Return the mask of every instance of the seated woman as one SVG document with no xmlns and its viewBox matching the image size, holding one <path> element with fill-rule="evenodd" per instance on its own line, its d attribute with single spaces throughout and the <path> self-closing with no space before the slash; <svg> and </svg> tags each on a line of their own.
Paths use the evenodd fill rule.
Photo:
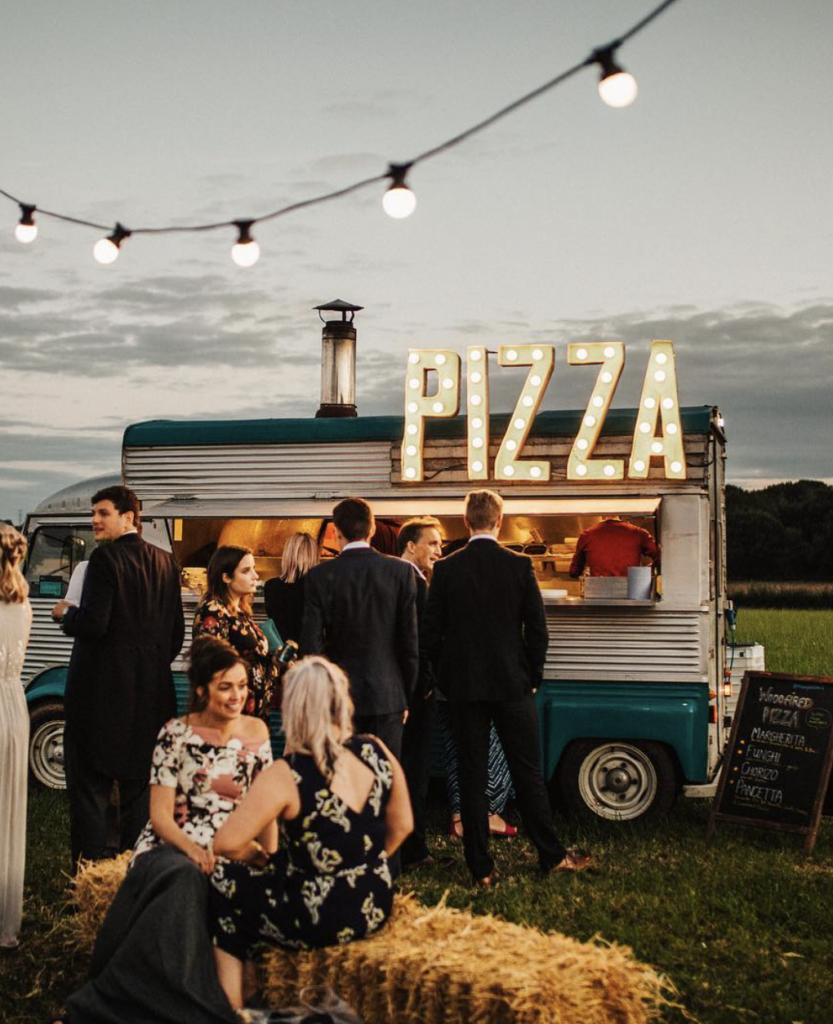
<svg viewBox="0 0 833 1024">
<path fill-rule="evenodd" d="M 266 769 L 214 839 L 214 850 L 219 859 L 211 880 L 210 917 L 219 979 L 233 1007 L 242 1007 L 244 966 L 254 946 L 266 942 L 293 949 L 306 949 L 359 940 L 380 929 L 391 913 L 393 890 L 388 860 L 414 828 L 404 771 L 388 749 L 376 737 L 352 735 L 353 706 L 344 672 L 321 656 L 310 656 L 293 665 L 284 678 L 282 720 L 287 742 L 284 758 Z M 251 868 L 253 841 L 275 820 L 280 822 L 282 849 L 262 868 Z"/>
<path fill-rule="evenodd" d="M 269 652 L 268 638 L 255 623 L 252 616 L 252 602 L 259 578 L 255 568 L 255 559 L 249 548 L 234 546 L 222 546 L 215 551 L 208 564 L 206 590 L 196 611 L 193 629 L 193 637 L 206 634 L 218 637 L 229 642 L 250 669 L 250 689 L 245 714 L 259 717 L 268 722 L 277 672 Z"/>
<path fill-rule="evenodd" d="M 272 762 L 267 726 L 261 720 L 241 714 L 249 691 L 246 665 L 230 645 L 213 637 L 200 637 L 191 646 L 189 670 L 191 711 L 182 718 L 172 719 L 162 728 L 153 757 L 150 779 L 150 820 L 138 840 L 130 867 L 96 939 L 89 981 L 67 1001 L 67 1019 L 73 1024 L 180 1024 L 232 1024 L 236 1018 L 216 978 L 207 926 L 208 878 L 215 864 L 211 846 L 215 834 L 261 770 Z M 267 823 L 250 852 L 276 849 L 276 827 Z"/>
</svg>

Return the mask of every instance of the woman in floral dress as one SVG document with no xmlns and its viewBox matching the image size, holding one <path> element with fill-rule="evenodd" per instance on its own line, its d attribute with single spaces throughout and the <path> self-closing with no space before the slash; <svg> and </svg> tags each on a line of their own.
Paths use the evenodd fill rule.
<svg viewBox="0 0 833 1024">
<path fill-rule="evenodd" d="M 386 922 L 392 907 L 392 880 L 387 861 L 413 829 L 413 819 L 403 769 L 377 737 L 352 735 L 353 706 L 345 673 L 321 656 L 310 656 L 293 665 L 285 677 L 281 715 L 286 742 L 285 758 L 266 769 L 215 837 L 214 849 L 218 859 L 211 881 L 210 918 L 219 978 L 232 1006 L 242 1007 L 244 966 L 256 945 L 266 942 L 293 949 L 307 949 L 362 939 L 378 930 Z M 253 862 L 252 842 L 268 825 L 280 821 L 281 849 L 263 866 Z"/>
<path fill-rule="evenodd" d="M 248 695 L 248 668 L 237 653 L 226 641 L 204 636 L 193 642 L 190 654 L 191 711 L 182 718 L 172 719 L 161 730 L 154 753 L 150 781 L 150 820 L 138 840 L 128 873 L 97 936 L 88 983 L 67 1001 L 67 1020 L 72 1024 L 181 1024 L 234 1024 L 236 1018 L 216 977 L 206 921 L 208 878 L 216 863 L 211 847 L 214 836 L 260 771 L 272 762 L 267 726 L 260 720 L 242 714 Z M 273 822 L 243 852 L 265 863 L 267 852 L 276 849 L 277 830 Z"/>
<path fill-rule="evenodd" d="M 252 619 L 252 602 L 259 578 L 255 568 L 254 556 L 248 548 L 233 546 L 224 546 L 217 549 L 209 561 L 206 591 L 196 612 L 193 630 L 193 637 L 206 634 L 221 638 L 231 644 L 250 669 L 250 689 L 245 714 L 261 718 L 268 723 L 272 702 L 276 673 L 273 661 L 269 654 L 268 638 Z"/>
</svg>

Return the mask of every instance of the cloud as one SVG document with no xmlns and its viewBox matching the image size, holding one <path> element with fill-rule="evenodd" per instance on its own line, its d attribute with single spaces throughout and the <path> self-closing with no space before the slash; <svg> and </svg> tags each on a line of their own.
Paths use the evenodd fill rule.
<svg viewBox="0 0 833 1024">
<path fill-rule="evenodd" d="M 4 395 L 18 395 L 19 419 L 0 415 L 0 460 L 9 495 L 0 514 L 10 515 L 9 505 L 40 498 L 77 478 L 75 468 L 100 473 L 118 468 L 121 433 L 127 422 L 161 416 L 196 419 L 313 416 L 318 406 L 320 348 L 308 298 L 289 312 L 273 313 L 274 299 L 257 286 L 229 294 L 223 274 L 184 275 L 126 282 L 106 288 L 96 301 L 81 289 L 60 312 L 46 289 L 14 289 L 0 313 L 0 351 Z M 493 319 L 464 319 L 443 327 L 406 314 L 395 319 L 383 303 L 375 305 L 358 330 L 357 403 L 361 415 L 400 414 L 407 347 L 452 347 L 465 358 L 466 346 L 480 340 L 493 350 L 499 345 L 528 342 L 556 345 L 556 369 L 544 400 L 544 409 L 583 408 L 595 383 L 594 369 L 567 366 L 566 343 L 610 339 L 626 343 L 626 364 L 613 407 L 633 406 L 639 399 L 651 338 L 674 340 L 682 405 L 719 405 L 727 421 L 730 480 L 833 478 L 829 382 L 833 377 L 833 300 L 785 310 L 760 301 L 707 311 L 685 305 L 532 325 L 511 306 Z M 525 370 L 499 367 L 491 360 L 491 410 L 512 410 L 525 378 Z M 55 399 L 48 411 L 37 404 L 39 395 L 75 395 L 75 404 L 63 409 Z M 41 303 L 38 313 L 26 313 L 27 303 Z"/>
</svg>

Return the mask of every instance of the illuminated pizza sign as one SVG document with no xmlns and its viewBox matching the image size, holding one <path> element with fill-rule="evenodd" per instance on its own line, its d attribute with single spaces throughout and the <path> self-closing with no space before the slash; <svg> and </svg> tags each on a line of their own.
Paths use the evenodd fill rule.
<svg viewBox="0 0 833 1024">
<path fill-rule="evenodd" d="M 489 461 L 489 359 L 485 346 L 468 347 L 466 363 L 467 431 L 467 467 L 469 480 L 543 482 L 550 479 L 550 461 L 522 459 L 523 450 L 554 369 L 556 353 L 551 345 L 499 346 L 497 365 L 530 369 L 493 463 Z M 652 341 L 627 468 L 628 479 L 646 479 L 653 459 L 662 462 L 666 479 L 685 480 L 686 473 L 673 344 L 669 341 Z M 443 349 L 409 350 L 405 395 L 405 423 L 402 447 L 402 479 L 406 482 L 422 482 L 425 421 L 431 418 L 449 418 L 459 415 L 461 390 L 461 358 L 455 351 Z M 625 350 L 622 342 L 596 342 L 568 345 L 568 362 L 570 366 L 595 365 L 601 367 L 567 461 L 567 479 L 579 481 L 609 481 L 625 479 L 625 460 L 592 457 L 625 362 Z M 436 373 L 436 391 L 428 395 L 429 372 Z"/>
</svg>

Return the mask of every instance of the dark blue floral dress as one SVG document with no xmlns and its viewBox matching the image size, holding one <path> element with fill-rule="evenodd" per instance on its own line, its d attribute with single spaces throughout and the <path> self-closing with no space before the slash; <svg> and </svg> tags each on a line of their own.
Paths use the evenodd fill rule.
<svg viewBox="0 0 833 1024">
<path fill-rule="evenodd" d="M 239 959 L 249 959 L 254 947 L 264 942 L 292 949 L 307 949 L 351 942 L 376 932 L 386 921 L 392 908 L 392 880 L 384 847 L 386 809 L 393 781 L 392 765 L 373 736 L 354 736 L 344 745 L 372 770 L 375 778 L 368 799 L 359 813 L 352 810 L 332 791 L 310 755 L 292 754 L 287 759 L 300 796 L 301 810 L 296 818 L 280 823 L 280 849 L 261 870 L 238 862 L 219 861 L 211 880 L 211 927 L 214 944 Z"/>
</svg>

